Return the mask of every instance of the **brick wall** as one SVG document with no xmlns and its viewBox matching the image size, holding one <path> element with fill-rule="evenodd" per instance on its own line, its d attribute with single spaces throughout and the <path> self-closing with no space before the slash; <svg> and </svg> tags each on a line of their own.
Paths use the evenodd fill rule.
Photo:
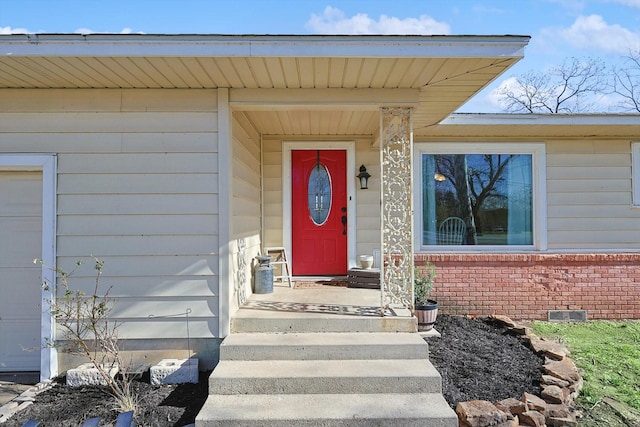
<svg viewBox="0 0 640 427">
<path fill-rule="evenodd" d="M 431 261 L 436 267 L 437 278 L 431 296 L 439 302 L 439 309 L 441 313 L 479 315 L 504 314 L 516 319 L 532 319 L 547 320 L 548 310 L 588 310 L 588 319 L 640 319 L 640 254 L 415 254 L 415 262 L 417 269 Z"/>
</svg>

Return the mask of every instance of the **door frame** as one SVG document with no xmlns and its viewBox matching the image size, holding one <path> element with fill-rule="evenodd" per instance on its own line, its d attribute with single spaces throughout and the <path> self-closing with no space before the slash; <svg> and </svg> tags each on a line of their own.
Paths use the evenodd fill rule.
<svg viewBox="0 0 640 427">
<path fill-rule="evenodd" d="M 347 213 L 347 270 L 356 265 L 356 214 L 355 149 L 355 141 L 289 141 L 283 143 L 282 152 L 282 159 L 283 171 L 282 178 L 283 200 L 282 204 L 283 210 L 283 241 L 285 249 L 291 255 L 292 243 L 292 176 L 291 153 L 294 150 L 346 150 L 346 156 Z"/>
<path fill-rule="evenodd" d="M 56 274 L 53 269 L 56 265 L 56 214 L 57 160 L 54 154 L 0 154 L 0 171 L 37 171 L 42 172 L 42 183 L 43 187 L 42 198 L 42 269 L 41 274 L 42 280 L 55 285 Z M 54 286 L 49 286 L 47 290 L 42 286 L 41 303 L 41 339 L 53 342 L 55 337 L 55 325 L 50 314 L 50 302 L 53 297 Z M 41 380 L 52 378 L 58 374 L 57 353 L 55 348 L 46 346 L 43 341 L 40 353 L 40 376 Z"/>
</svg>

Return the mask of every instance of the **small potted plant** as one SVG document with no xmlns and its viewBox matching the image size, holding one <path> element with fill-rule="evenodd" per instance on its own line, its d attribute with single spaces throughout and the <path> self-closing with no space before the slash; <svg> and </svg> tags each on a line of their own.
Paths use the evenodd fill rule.
<svg viewBox="0 0 640 427">
<path fill-rule="evenodd" d="M 438 307 L 437 301 L 430 299 L 429 295 L 433 287 L 433 283 L 436 276 L 434 264 L 427 263 L 423 269 L 415 268 L 414 273 L 414 308 L 415 314 L 418 320 L 418 331 L 428 331 L 432 329 L 437 317 Z"/>
</svg>

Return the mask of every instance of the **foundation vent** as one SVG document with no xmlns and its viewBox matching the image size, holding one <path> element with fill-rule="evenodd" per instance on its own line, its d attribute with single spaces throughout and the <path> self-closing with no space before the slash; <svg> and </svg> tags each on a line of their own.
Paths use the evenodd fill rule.
<svg viewBox="0 0 640 427">
<path fill-rule="evenodd" d="M 551 322 L 583 322 L 587 321 L 587 310 L 548 310 L 548 320 Z"/>
</svg>

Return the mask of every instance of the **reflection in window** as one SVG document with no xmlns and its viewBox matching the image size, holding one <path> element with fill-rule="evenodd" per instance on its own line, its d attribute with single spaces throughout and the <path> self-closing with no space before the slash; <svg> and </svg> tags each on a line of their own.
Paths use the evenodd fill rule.
<svg viewBox="0 0 640 427">
<path fill-rule="evenodd" d="M 330 176 L 327 169 L 324 165 L 318 163 L 312 169 L 309 177 L 308 192 L 308 207 L 312 221 L 317 225 L 323 225 L 328 218 L 331 206 L 331 183 Z"/>
<path fill-rule="evenodd" d="M 422 154 L 422 199 L 423 245 L 533 245 L 533 231 L 532 154 Z"/>
</svg>

